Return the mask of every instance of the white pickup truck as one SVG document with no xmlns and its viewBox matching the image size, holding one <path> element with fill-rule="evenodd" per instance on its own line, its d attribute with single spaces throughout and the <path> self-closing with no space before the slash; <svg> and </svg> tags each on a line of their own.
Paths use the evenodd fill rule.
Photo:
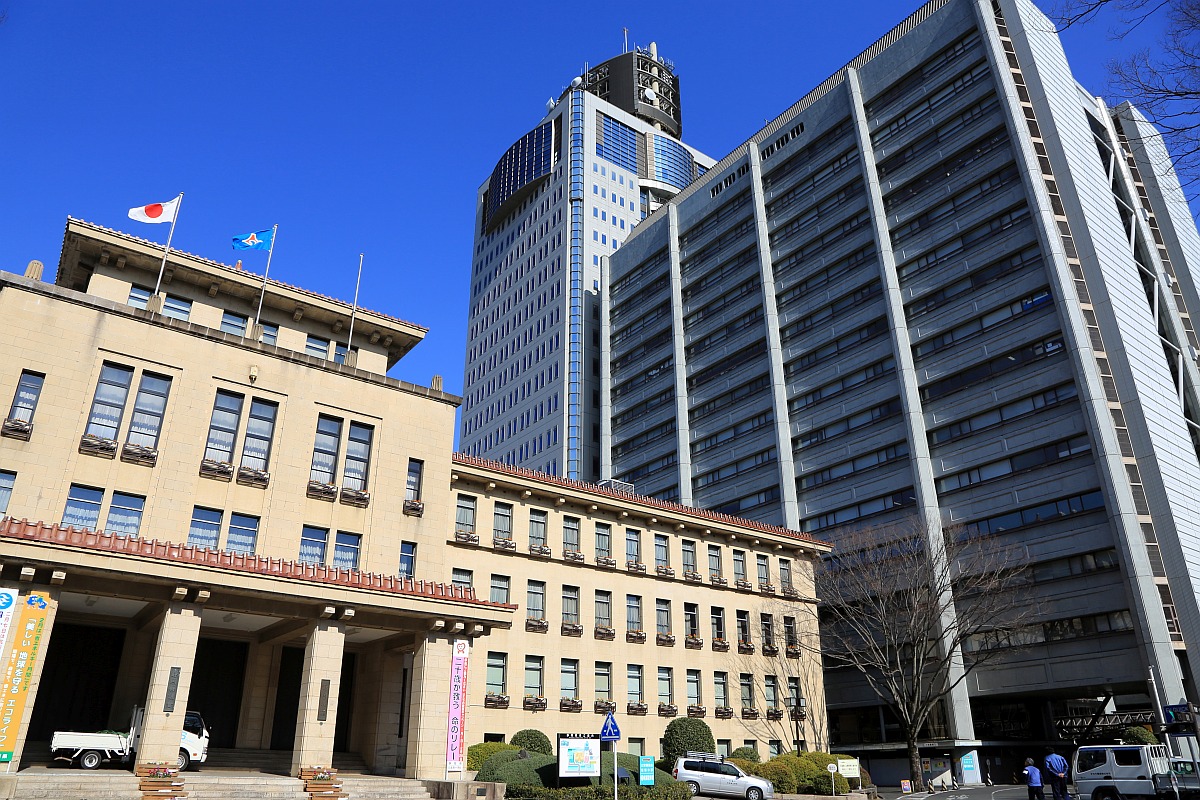
<svg viewBox="0 0 1200 800">
<path fill-rule="evenodd" d="M 52 735 L 51 750 L 55 759 L 76 763 L 83 769 L 91 770 L 99 768 L 104 762 L 117 760 L 127 762 L 132 759 L 140 741 L 144 712 L 141 707 L 134 707 L 129 733 L 97 733 L 58 731 Z M 206 760 L 208 752 L 209 733 L 200 714 L 189 710 L 185 715 L 177 763 L 178 768 L 183 771 Z"/>
<path fill-rule="evenodd" d="M 1174 800 L 1176 790 L 1180 797 L 1200 800 L 1200 782 L 1193 773 L 1192 763 L 1172 758 L 1164 745 L 1104 745 L 1080 747 L 1075 753 L 1072 774 L 1079 800 L 1123 800 L 1127 798 L 1157 798 Z"/>
</svg>

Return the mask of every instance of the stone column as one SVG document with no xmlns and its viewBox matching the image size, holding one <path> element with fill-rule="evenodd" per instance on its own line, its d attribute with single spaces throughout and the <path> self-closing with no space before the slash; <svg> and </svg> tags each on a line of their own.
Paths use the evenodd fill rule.
<svg viewBox="0 0 1200 800">
<path fill-rule="evenodd" d="M 315 623 L 308 636 L 301 685 L 300 700 L 291 768 L 291 773 L 298 776 L 302 767 L 319 766 L 331 766 L 332 760 L 345 633 L 343 623 L 332 620 L 321 620 Z"/>
<path fill-rule="evenodd" d="M 396 649 L 377 647 L 366 654 L 364 661 L 362 715 L 356 719 L 357 726 L 365 733 L 360 751 L 375 775 L 396 775 L 400 760 L 399 741 L 400 715 L 403 705 L 404 653 Z"/>
<path fill-rule="evenodd" d="M 59 589 L 27 588 L 30 584 L 6 584 L 1 587 L 10 589 L 18 594 L 16 606 L 13 610 L 7 638 L 0 650 L 0 680 L 7 695 L 4 699 L 6 704 L 23 694 L 24 702 L 16 729 L 16 737 L 6 738 L 4 743 L 12 748 L 10 760 L 0 764 L 0 772 L 15 772 L 20 764 L 29 724 L 36 701 L 46 654 L 59 602 Z M 24 682 L 14 677 L 12 683 L 3 680 L 8 668 L 23 657 L 26 671 Z"/>
<path fill-rule="evenodd" d="M 413 660 L 410 696 L 410 710 L 405 777 L 422 779 L 441 780 L 445 779 L 447 726 L 452 650 L 452 638 L 428 633 L 423 639 L 419 638 Z M 468 682 L 472 678 L 468 667 Z M 468 742 L 471 735 L 468 730 Z"/>
<path fill-rule="evenodd" d="M 270 744 L 268 721 L 272 718 L 275 700 L 275 692 L 272 686 L 272 675 L 278 664 L 273 658 L 276 647 L 257 643 L 250 644 L 236 745 L 240 749 L 268 748 Z"/>
<path fill-rule="evenodd" d="M 168 605 L 162 618 L 150 671 L 150 681 L 146 699 L 141 738 L 137 754 L 137 763 L 166 762 L 174 765 L 178 757 L 185 713 L 187 708 L 201 621 L 200 606 L 188 603 L 173 602 Z"/>
</svg>

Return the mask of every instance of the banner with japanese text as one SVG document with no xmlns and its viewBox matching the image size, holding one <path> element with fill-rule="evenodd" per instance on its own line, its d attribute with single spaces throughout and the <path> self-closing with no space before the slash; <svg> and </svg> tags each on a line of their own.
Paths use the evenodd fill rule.
<svg viewBox="0 0 1200 800">
<path fill-rule="evenodd" d="M 447 772 L 463 772 L 465 767 L 465 735 L 466 687 L 469 650 L 469 639 L 455 639 L 452 643 L 452 656 L 448 712 L 448 723 L 446 753 Z"/>
<path fill-rule="evenodd" d="M 11 620 L 6 624 L 0 621 L 0 628 L 11 627 L 10 647 L 3 665 L 3 678 L 0 684 L 0 763 L 12 761 L 35 667 L 41 653 L 47 618 L 48 602 L 46 595 L 32 591 L 23 601 L 11 604 Z M 0 603 L 13 594 L 7 591 L 0 594 Z M 0 644 L 0 654 L 5 651 Z"/>
</svg>

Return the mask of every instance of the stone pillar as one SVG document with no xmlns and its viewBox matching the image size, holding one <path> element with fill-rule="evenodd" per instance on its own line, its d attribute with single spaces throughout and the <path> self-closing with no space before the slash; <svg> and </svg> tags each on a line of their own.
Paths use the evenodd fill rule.
<svg viewBox="0 0 1200 800">
<path fill-rule="evenodd" d="M 110 709 L 108 727 L 114 729 L 127 730 L 130 720 L 130 712 L 133 707 L 142 704 L 146 694 L 154 649 L 153 632 L 135 627 L 127 628 L 122 650 L 118 673 L 121 676 L 114 688 L 113 699 Z"/>
<path fill-rule="evenodd" d="M 345 635 L 343 623 L 332 620 L 320 620 L 314 624 L 307 641 L 291 769 L 291 773 L 298 776 L 302 767 L 319 766 L 331 766 Z"/>
<path fill-rule="evenodd" d="M 405 777 L 432 780 L 445 780 L 447 725 L 452 649 L 452 638 L 431 634 L 418 639 L 413 661 L 410 696 L 410 710 Z M 468 668 L 468 682 L 472 678 Z M 467 741 L 471 740 L 468 730 Z"/>
<path fill-rule="evenodd" d="M 141 738 L 137 754 L 137 763 L 166 762 L 174 765 L 178 757 L 185 713 L 187 707 L 201 622 L 200 607 L 189 603 L 172 602 L 168 604 L 162 619 L 150 671 L 150 681 L 146 699 Z"/>
<path fill-rule="evenodd" d="M 400 716 L 403 705 L 404 653 L 398 650 L 379 647 L 367 652 L 364 664 L 362 702 L 360 706 L 364 713 L 355 722 L 365 734 L 360 751 L 373 773 L 380 775 L 395 775 L 400 762 L 399 738 Z"/>
<path fill-rule="evenodd" d="M 275 691 L 272 687 L 272 673 L 278 666 L 274 658 L 275 646 L 251 643 L 248 654 L 246 676 L 243 691 L 236 744 L 238 749 L 249 749 L 268 748 L 270 744 L 268 721 L 272 719 L 275 705 Z"/>
<path fill-rule="evenodd" d="M 29 584 L 18 585 L 9 584 L 2 586 L 18 594 L 16 604 L 11 613 L 8 636 L 0 650 L 0 682 L 5 693 L 4 701 L 6 711 L 12 702 L 23 702 L 15 736 L 11 738 L 5 737 L 3 750 L 11 749 L 11 759 L 0 764 L 0 772 L 15 772 L 20 764 L 29 724 L 37 697 L 46 654 L 59 603 L 59 589 L 29 588 Z M 4 680 L 10 667 L 18 660 L 23 660 L 26 672 L 24 679 Z"/>
</svg>

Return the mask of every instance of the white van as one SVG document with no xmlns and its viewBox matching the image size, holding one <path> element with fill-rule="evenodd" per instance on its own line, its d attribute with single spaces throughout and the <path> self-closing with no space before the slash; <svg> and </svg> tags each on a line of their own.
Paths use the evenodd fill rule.
<svg viewBox="0 0 1200 800">
<path fill-rule="evenodd" d="M 1082 800 L 1121 800 L 1125 798 L 1174 798 L 1174 792 L 1177 787 L 1182 794 L 1196 794 L 1197 784 L 1194 778 L 1189 779 L 1173 772 L 1171 759 L 1166 747 L 1162 745 L 1103 745 L 1081 747 L 1075 752 L 1072 773 L 1077 795 Z"/>
</svg>

